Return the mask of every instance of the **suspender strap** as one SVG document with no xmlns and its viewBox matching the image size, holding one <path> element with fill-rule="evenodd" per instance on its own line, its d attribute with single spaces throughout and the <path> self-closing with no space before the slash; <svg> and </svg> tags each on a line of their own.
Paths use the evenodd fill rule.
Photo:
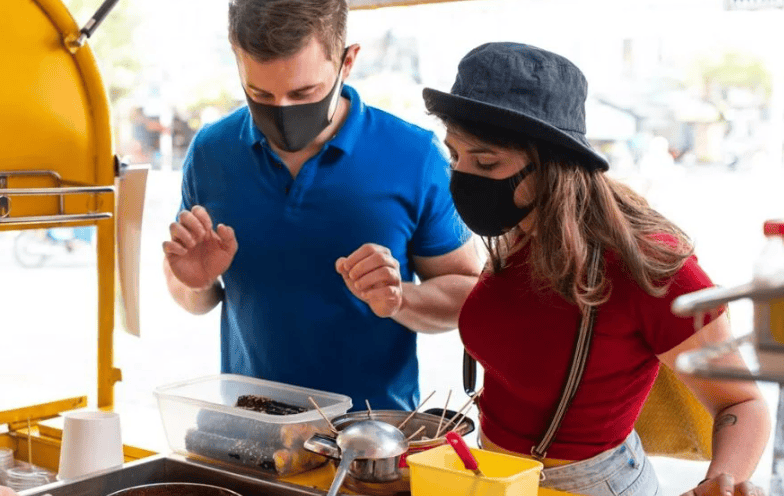
<svg viewBox="0 0 784 496">
<path fill-rule="evenodd" d="M 585 370 L 591 342 L 596 315 L 596 306 L 591 306 L 584 312 L 580 322 L 577 340 L 572 359 L 571 368 L 558 405 L 549 426 L 539 444 L 532 447 L 531 455 L 540 460 L 546 458 L 547 451 L 552 443 L 566 413 L 575 395 Z M 592 250 L 587 276 L 589 286 L 595 285 L 598 277 L 599 267 L 602 251 L 599 246 L 595 246 Z"/>
</svg>

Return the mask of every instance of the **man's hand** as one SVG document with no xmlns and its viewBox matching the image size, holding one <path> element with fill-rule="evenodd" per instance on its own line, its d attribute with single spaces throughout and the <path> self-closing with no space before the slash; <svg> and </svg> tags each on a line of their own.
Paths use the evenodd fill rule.
<svg viewBox="0 0 784 496">
<path fill-rule="evenodd" d="M 682 495 L 683 496 L 765 496 L 764 490 L 747 481 L 736 484 L 734 478 L 730 475 L 726 474 L 722 474 L 709 479 L 701 483 L 695 488 Z"/>
<path fill-rule="evenodd" d="M 228 269 L 238 249 L 238 245 L 232 228 L 219 224 L 216 230 L 212 230 L 212 220 L 204 208 L 197 205 L 190 211 L 181 211 L 177 222 L 170 224 L 171 240 L 163 243 L 163 250 L 172 272 L 182 283 L 194 290 L 202 290 L 209 289 L 218 277 Z"/>
<path fill-rule="evenodd" d="M 402 282 L 399 263 L 391 254 L 389 249 L 379 245 L 369 243 L 363 245 L 347 257 L 341 257 L 336 262 L 336 269 L 342 276 L 349 290 L 358 298 L 368 304 L 375 314 L 380 317 L 392 317 L 400 310 L 403 300 Z"/>
<path fill-rule="evenodd" d="M 0 486 L 0 496 L 18 496 L 16 492 L 15 492 L 9 488 L 2 486 Z"/>
</svg>

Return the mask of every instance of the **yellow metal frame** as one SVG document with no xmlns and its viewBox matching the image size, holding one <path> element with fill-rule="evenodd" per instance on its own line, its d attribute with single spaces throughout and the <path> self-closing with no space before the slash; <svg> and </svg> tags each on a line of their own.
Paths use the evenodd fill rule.
<svg viewBox="0 0 784 496">
<path fill-rule="evenodd" d="M 5 1 L 4 23 L 11 25 L 31 16 L 30 9 L 39 8 L 42 18 L 35 17 L 34 22 L 50 22 L 52 28 L 42 35 L 40 44 L 20 42 L 14 45 L 14 50 L 5 50 L 5 67 L 28 66 L 28 60 L 40 60 L 41 67 L 47 63 L 56 70 L 79 78 L 84 95 L 77 95 L 86 102 L 85 116 L 76 115 L 68 129 L 76 129 L 76 135 L 67 135 L 66 152 L 76 150 L 77 159 L 84 158 L 85 163 L 69 164 L 80 170 L 75 182 L 66 183 L 66 187 L 77 184 L 112 188 L 108 192 L 92 195 L 75 195 L 65 200 L 67 213 L 81 213 L 86 208 L 90 211 L 108 213 L 109 218 L 92 221 L 19 223 L 0 224 L 0 231 L 64 226 L 96 225 L 98 282 L 97 405 L 101 408 L 111 408 L 114 402 L 113 385 L 121 379 L 121 371 L 113 366 L 113 347 L 115 275 L 115 200 L 113 191 L 115 174 L 109 104 L 95 59 L 89 45 L 68 49 L 65 42 L 78 36 L 79 28 L 70 13 L 60 0 Z M 39 134 L 61 136 L 63 123 L 57 123 L 59 129 L 26 129 L 20 134 L 10 133 L 15 145 L 20 144 L 21 154 L 30 156 L 30 164 L 22 163 L 25 157 L 14 156 L 0 164 L 0 177 L 9 163 L 17 170 L 34 169 L 51 169 L 55 161 L 63 162 L 71 158 L 62 156 L 63 150 L 58 149 L 50 152 L 59 156 L 46 157 L 45 151 L 29 152 L 41 147 Z M 12 213 L 21 218 L 40 215 L 42 205 L 56 205 L 54 199 L 43 197 L 27 198 L 10 195 Z M 59 88 L 50 89 L 48 78 L 56 79 L 60 74 L 46 74 L 38 78 L 55 95 L 54 102 L 42 102 L 66 107 L 59 117 L 70 118 L 68 106 L 73 103 L 57 101 Z M 61 46 L 46 47 L 50 50 L 40 54 L 42 44 L 54 41 L 56 35 Z M 30 27 L 23 25 L 17 28 L 20 32 L 7 34 L 12 40 Z M 34 91 L 22 87 L 21 82 L 10 91 Z M 19 186 L 40 187 L 40 183 L 22 182 Z M 5 187 L 15 189 L 9 178 Z M 37 413 L 35 407 L 31 407 L 30 415 Z M 59 213 L 47 210 L 46 215 Z"/>
<path fill-rule="evenodd" d="M 61 0 L 3 0 L 4 7 L 0 27 L 7 34 L 10 45 L 0 53 L 0 64 L 14 76 L 2 81 L 4 110 L 0 123 L 9 131 L 0 136 L 3 158 L 0 162 L 0 197 L 10 198 L 10 209 L 0 221 L 0 231 L 61 227 L 96 226 L 98 316 L 97 329 L 97 407 L 110 410 L 114 405 L 114 384 L 121 379 L 121 371 L 113 366 L 116 244 L 115 166 L 109 104 L 95 58 L 89 45 L 76 46 L 73 42 L 81 31 Z M 56 472 L 59 464 L 60 430 L 41 423 L 66 411 L 87 406 L 87 396 L 79 396 L 0 412 L 0 425 L 7 424 L 7 432 L 0 431 L 0 446 L 13 448 L 17 458 L 27 460 L 28 446 L 32 446 L 33 463 Z M 125 446 L 125 460 L 135 460 L 155 453 Z M 55 195 L 51 191 L 69 190 L 69 194 Z M 75 187 L 88 192 L 71 194 Z M 75 85 L 62 84 L 70 79 Z"/>
</svg>

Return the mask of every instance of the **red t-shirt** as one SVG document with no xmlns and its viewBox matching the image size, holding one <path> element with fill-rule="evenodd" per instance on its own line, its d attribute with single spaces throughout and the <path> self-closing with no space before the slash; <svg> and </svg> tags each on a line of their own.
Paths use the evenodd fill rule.
<svg viewBox="0 0 784 496">
<path fill-rule="evenodd" d="M 481 429 L 492 442 L 505 449 L 526 454 L 541 440 L 559 400 L 571 361 L 580 316 L 577 306 L 569 303 L 558 294 L 533 283 L 529 268 L 524 262 L 529 250 L 523 249 L 511 257 L 509 267 L 496 274 L 484 273 L 463 306 L 459 321 L 460 334 L 466 349 L 484 368 L 484 389 L 481 399 Z M 694 333 L 693 319 L 674 316 L 669 307 L 677 296 L 714 286 L 692 256 L 674 277 L 668 293 L 662 298 L 653 297 L 638 286 L 617 255 L 607 250 L 604 266 L 612 288 L 609 300 L 598 308 L 590 353 L 583 378 L 547 456 L 551 458 L 570 460 L 586 459 L 621 443 L 631 431 L 658 372 L 659 362 L 656 356 L 675 347 Z"/>
</svg>

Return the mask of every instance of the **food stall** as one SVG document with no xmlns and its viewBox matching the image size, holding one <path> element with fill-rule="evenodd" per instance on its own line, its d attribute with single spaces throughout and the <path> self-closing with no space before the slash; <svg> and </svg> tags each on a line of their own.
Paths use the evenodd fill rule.
<svg viewBox="0 0 784 496">
<path fill-rule="evenodd" d="M 138 321 L 138 235 L 140 220 L 138 209 L 144 193 L 134 181 L 135 174 L 114 156 L 108 102 L 95 59 L 87 41 L 116 0 L 108 0 L 84 28 L 80 28 L 60 0 L 4 0 L 4 15 L 1 22 L 13 48 L 0 52 L 0 63 L 14 78 L 3 79 L 0 103 L 5 110 L 0 116 L 1 127 L 18 131 L 0 134 L 0 231 L 58 227 L 95 226 L 97 234 L 97 385 L 95 403 L 100 410 L 114 410 L 114 386 L 123 376 L 113 361 L 116 294 L 122 295 L 124 325 L 132 330 Z M 194 451 L 183 445 L 173 453 L 157 453 L 127 444 L 123 446 L 124 464 L 120 467 L 70 481 L 59 481 L 22 493 L 26 495 L 105 495 L 130 487 L 157 483 L 188 482 L 225 487 L 240 494 L 323 495 L 330 486 L 337 471 L 334 463 L 323 463 L 270 476 L 238 463 L 220 463 L 210 456 L 187 456 Z M 10 448 L 16 457 L 57 474 L 62 444 L 62 429 L 58 419 L 62 413 L 88 406 L 88 392 L 77 396 L 55 397 L 33 404 L 13 404 L 0 410 L 0 448 Z M 360 9 L 452 1 L 456 0 L 350 0 L 351 8 Z M 406 490 L 397 486 L 392 493 L 384 486 L 370 484 L 341 490 L 358 494 L 392 494 Z M 180 421 L 183 427 L 200 423 L 209 407 L 206 401 Z M 427 414 L 417 415 L 408 429 L 429 428 Z M 321 422 L 312 410 L 294 415 L 310 415 L 295 425 Z M 340 405 L 340 398 L 326 397 L 318 400 L 321 406 Z M 165 398 L 175 399 L 179 396 L 170 390 L 158 392 Z M 173 386 L 180 390 L 199 386 L 198 382 Z M 540 496 L 566 494 L 540 488 Z M 185 442 L 191 432 L 185 431 L 174 437 Z M 237 421 L 232 416 L 221 424 Z M 777 436 L 777 445 L 784 444 L 784 440 Z"/>
</svg>

